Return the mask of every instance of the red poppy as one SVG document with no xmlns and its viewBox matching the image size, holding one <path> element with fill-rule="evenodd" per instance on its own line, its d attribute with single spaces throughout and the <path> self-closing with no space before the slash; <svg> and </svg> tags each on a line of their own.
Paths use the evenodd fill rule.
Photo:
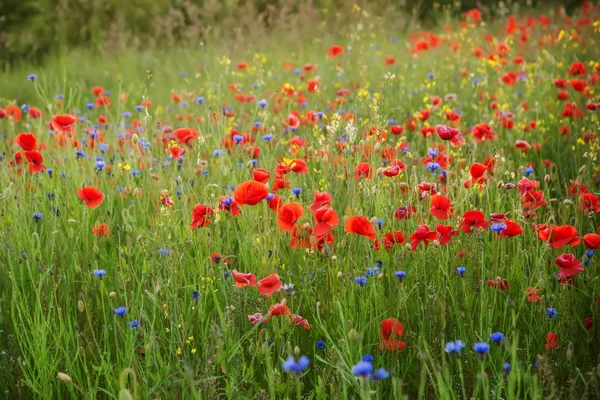
<svg viewBox="0 0 600 400">
<path fill-rule="evenodd" d="M 476 210 L 472 210 L 465 213 L 462 218 L 461 226 L 463 232 L 468 233 L 473 233 L 472 228 L 480 228 L 484 229 L 487 228 L 490 222 L 485 219 L 484 214 L 480 211 Z"/>
<path fill-rule="evenodd" d="M 503 222 L 506 226 L 506 228 L 501 231 L 500 236 L 501 237 L 512 237 L 517 236 L 523 233 L 523 230 L 521 226 L 517 223 L 511 220 L 507 220 Z"/>
<path fill-rule="evenodd" d="M 483 142 L 488 140 L 492 140 L 496 136 L 492 129 L 489 125 L 485 124 L 477 124 L 472 128 L 471 133 L 478 142 Z"/>
<path fill-rule="evenodd" d="M 186 150 L 178 147 L 169 147 L 169 152 L 171 153 L 171 157 L 176 160 L 179 160 L 182 155 L 186 154 Z"/>
<path fill-rule="evenodd" d="M 545 338 L 546 344 L 544 345 L 545 349 L 555 349 L 558 347 L 559 343 L 557 335 L 553 332 L 550 332 L 546 334 Z"/>
<path fill-rule="evenodd" d="M 392 248 L 394 244 L 404 244 L 406 239 L 404 233 L 401 231 L 393 231 L 385 234 L 383 239 L 383 243 L 384 247 L 388 249 Z"/>
<path fill-rule="evenodd" d="M 396 209 L 394 213 L 394 217 L 399 220 L 404 220 L 410 218 L 412 214 L 416 212 L 416 207 L 414 206 L 401 206 Z"/>
<path fill-rule="evenodd" d="M 98 236 L 104 237 L 108 237 L 110 235 L 111 231 L 110 227 L 107 224 L 103 223 L 92 228 L 92 232 Z"/>
<path fill-rule="evenodd" d="M 279 208 L 277 221 L 280 228 L 285 231 L 291 231 L 297 220 L 304 214 L 304 210 L 301 204 L 295 202 L 291 202 L 286 204 Z"/>
<path fill-rule="evenodd" d="M 250 273 L 241 273 L 233 269 L 232 274 L 232 275 L 235 281 L 235 286 L 239 288 L 241 288 L 247 286 L 256 286 L 257 282 L 256 281 L 256 277 L 254 274 Z"/>
<path fill-rule="evenodd" d="M 27 151 L 35 150 L 37 143 L 36 139 L 34 135 L 29 133 L 21 133 L 15 138 L 15 142 L 20 146 L 22 150 Z"/>
<path fill-rule="evenodd" d="M 316 223 L 313 231 L 313 235 L 318 238 L 320 238 L 324 236 L 330 232 L 337 225 L 339 221 L 338 215 L 334 209 L 328 206 L 323 206 L 314 212 L 314 220 Z"/>
<path fill-rule="evenodd" d="M 248 318 L 250 322 L 254 325 L 255 325 L 261 322 L 265 322 L 267 321 L 263 321 L 263 317 L 262 313 L 256 313 L 252 315 L 248 315 Z"/>
<path fill-rule="evenodd" d="M 573 254 L 562 254 L 555 259 L 555 263 L 561 268 L 560 272 L 557 274 L 557 278 L 564 284 L 567 280 L 571 282 L 573 277 L 583 272 L 584 270 L 583 266 L 580 260 L 576 258 Z"/>
<path fill-rule="evenodd" d="M 458 236 L 458 231 L 451 226 L 449 226 L 439 224 L 436 226 L 437 238 L 438 242 L 439 240 L 440 245 L 446 245 L 450 242 L 452 237 Z"/>
<path fill-rule="evenodd" d="M 586 75 L 587 75 L 587 70 L 582 62 L 578 61 L 572 64 L 568 72 L 569 75 L 574 75 L 582 77 Z"/>
<path fill-rule="evenodd" d="M 95 102 L 96 106 L 100 107 L 104 106 L 109 107 L 111 106 L 112 102 L 111 98 L 107 96 L 100 96 L 98 97 L 97 97 Z"/>
<path fill-rule="evenodd" d="M 332 202 L 332 197 L 329 193 L 325 192 L 320 192 L 316 190 L 314 190 L 314 198 L 313 203 L 309 206 L 309 210 L 313 212 L 324 206 L 330 206 Z"/>
<path fill-rule="evenodd" d="M 198 134 L 197 133 L 194 129 L 188 128 L 179 128 L 173 132 L 173 136 L 177 139 L 179 144 L 185 144 L 190 145 L 189 142 L 198 138 Z"/>
<path fill-rule="evenodd" d="M 257 168 L 255 168 L 252 173 L 252 176 L 254 180 L 263 184 L 265 184 L 269 181 L 270 177 L 270 172 L 267 171 L 263 169 Z"/>
<path fill-rule="evenodd" d="M 278 196 L 274 194 L 273 194 L 271 198 L 267 200 L 267 203 L 270 209 L 276 212 L 280 209 L 279 208 L 283 205 L 283 199 L 282 199 Z"/>
<path fill-rule="evenodd" d="M 509 288 L 509 284 L 508 280 L 505 279 L 500 277 L 495 278 L 487 281 L 487 285 L 494 288 L 504 290 L 508 290 Z"/>
<path fill-rule="evenodd" d="M 260 294 L 267 296 L 271 296 L 275 292 L 281 289 L 282 284 L 278 275 L 277 274 L 273 274 L 261 279 L 258 283 L 258 290 Z"/>
<path fill-rule="evenodd" d="M 539 294 L 539 289 L 536 289 L 532 287 L 528 287 L 526 290 L 526 294 L 527 296 L 528 302 L 532 303 L 536 303 L 540 301 L 541 297 L 537 294 Z"/>
<path fill-rule="evenodd" d="M 292 313 L 291 312 L 289 308 L 286 304 L 286 300 L 284 299 L 279 303 L 277 303 L 271 306 L 270 306 L 268 315 L 267 316 L 264 321 L 265 323 L 269 320 L 271 316 L 288 316 Z"/>
<path fill-rule="evenodd" d="M 371 241 L 375 240 L 376 234 L 373 226 L 370 221 L 363 216 L 350 216 L 344 226 L 346 232 L 352 234 L 356 234 L 368 237 Z"/>
<path fill-rule="evenodd" d="M 85 202 L 86 206 L 89 208 L 95 208 L 99 206 L 103 201 L 105 197 L 104 193 L 98 189 L 94 187 L 90 186 L 86 186 L 86 187 L 78 189 L 78 196 L 81 200 Z"/>
<path fill-rule="evenodd" d="M 292 323 L 296 326 L 301 326 L 308 330 L 310 330 L 310 325 L 308 321 L 304 318 L 301 316 L 297 314 L 293 314 L 291 317 L 291 319 Z"/>
<path fill-rule="evenodd" d="M 430 214 L 440 220 L 444 220 L 449 219 L 452 215 L 452 204 L 451 200 L 447 197 L 440 194 L 436 194 L 430 197 Z"/>
<path fill-rule="evenodd" d="M 224 210 L 230 213 L 234 217 L 240 214 L 241 211 L 238 204 L 235 200 L 234 198 L 227 196 L 221 196 L 218 208 L 220 210 Z"/>
<path fill-rule="evenodd" d="M 18 122 L 21 121 L 22 115 L 21 109 L 18 106 L 14 105 L 9 105 L 4 108 L 4 115 L 12 118 L 14 122 Z"/>
<path fill-rule="evenodd" d="M 209 225 L 210 221 L 210 217 L 213 213 L 213 209 L 209 206 L 204 204 L 196 204 L 192 212 L 192 216 L 193 220 L 190 224 L 191 229 L 195 229 L 201 227 L 205 227 Z"/>
<path fill-rule="evenodd" d="M 600 234 L 590 233 L 592 234 L 588 234 L 583 237 L 583 242 L 585 246 L 589 249 L 600 250 Z"/>
<path fill-rule="evenodd" d="M 53 116 L 50 124 L 52 129 L 59 132 L 68 133 L 73 133 L 73 127 L 76 121 L 76 117 L 66 114 L 62 114 L 60 115 L 55 115 Z"/>
<path fill-rule="evenodd" d="M 100 86 L 94 86 L 96 87 L 92 87 L 92 93 L 96 96 L 100 96 L 104 94 L 104 89 Z"/>
<path fill-rule="evenodd" d="M 589 317 L 588 317 L 583 320 L 583 323 L 587 330 L 591 330 L 593 326 L 593 319 Z"/>
<path fill-rule="evenodd" d="M 35 150 L 31 150 L 33 151 L 25 151 L 24 154 L 27 159 L 29 162 L 29 168 L 32 173 L 39 173 L 41 170 L 47 168 L 42 164 L 43 162 L 43 157 L 41 153 Z"/>
<path fill-rule="evenodd" d="M 266 198 L 269 193 L 267 187 L 263 184 L 259 182 L 255 181 L 246 181 L 237 186 L 234 192 L 234 197 L 239 205 L 255 205 Z"/>
<path fill-rule="evenodd" d="M 537 235 L 539 239 L 547 242 L 552 247 L 558 249 L 567 245 L 576 246 L 580 243 L 577 230 L 572 225 L 556 226 L 544 226 L 536 226 L 537 230 Z"/>
<path fill-rule="evenodd" d="M 459 129 L 451 127 L 444 125 L 437 125 L 436 129 L 438 134 L 442 140 L 450 140 L 450 141 L 454 147 L 458 147 L 463 144 L 465 140 Z"/>
<path fill-rule="evenodd" d="M 389 318 L 382 321 L 380 325 L 380 349 L 385 349 L 389 351 L 400 351 L 406 346 L 406 342 L 401 341 L 398 339 L 404 336 L 404 329 L 400 321 L 394 318 Z"/>
<path fill-rule="evenodd" d="M 342 46 L 338 45 L 332 45 L 328 50 L 328 52 L 327 53 L 329 58 L 334 58 L 339 56 L 343 54 L 344 53 L 344 49 Z"/>
<path fill-rule="evenodd" d="M 414 251 L 422 241 L 426 247 L 427 245 L 428 247 L 429 241 L 436 240 L 437 236 L 437 231 L 430 231 L 429 225 L 421 225 L 416 228 L 415 232 L 409 238 L 411 241 L 411 247 Z"/>
<path fill-rule="evenodd" d="M 590 193 L 582 193 L 579 197 L 579 207 L 581 211 L 588 212 L 592 212 L 596 213 L 600 212 L 600 202 L 597 195 Z"/>
<path fill-rule="evenodd" d="M 362 162 L 357 165 L 355 173 L 355 177 L 356 179 L 367 178 L 367 179 L 371 178 L 372 174 L 372 172 L 370 164 L 366 162 Z"/>
</svg>

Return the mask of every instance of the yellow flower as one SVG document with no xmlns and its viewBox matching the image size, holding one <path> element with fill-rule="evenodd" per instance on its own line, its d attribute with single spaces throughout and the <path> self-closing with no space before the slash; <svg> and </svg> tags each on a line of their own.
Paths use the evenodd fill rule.
<svg viewBox="0 0 600 400">
<path fill-rule="evenodd" d="M 177 355 L 181 355 L 181 349 L 182 348 L 178 347 L 176 353 Z"/>
<path fill-rule="evenodd" d="M 195 354 L 196 352 L 196 348 L 193 348 L 191 351 L 192 354 Z"/>
</svg>

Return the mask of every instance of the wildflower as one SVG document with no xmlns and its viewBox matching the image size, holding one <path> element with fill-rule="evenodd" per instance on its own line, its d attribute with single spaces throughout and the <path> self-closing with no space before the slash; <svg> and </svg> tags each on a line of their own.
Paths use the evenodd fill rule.
<svg viewBox="0 0 600 400">
<path fill-rule="evenodd" d="M 158 249 L 157 252 L 159 255 L 164 256 L 168 256 L 169 254 L 169 250 L 167 249 Z"/>
<path fill-rule="evenodd" d="M 490 339 L 494 342 L 498 344 L 504 340 L 504 334 L 500 332 L 495 332 L 490 335 Z"/>
<path fill-rule="evenodd" d="M 547 349 L 554 349 L 558 347 L 559 343 L 557 335 L 553 332 L 548 332 L 545 337 L 546 344 L 543 346 Z"/>
<path fill-rule="evenodd" d="M 36 78 L 36 74 L 30 74 L 27 79 L 32 82 L 34 82 Z"/>
<path fill-rule="evenodd" d="M 288 283 L 290 284 L 284 284 L 282 288 L 283 288 L 284 292 L 285 292 L 290 295 L 294 295 L 295 293 L 294 288 L 294 284 L 292 283 Z"/>
<path fill-rule="evenodd" d="M 264 108 L 268 106 L 268 102 L 266 100 L 262 99 L 258 102 L 258 104 L 259 106 L 264 109 Z"/>
<path fill-rule="evenodd" d="M 204 97 L 201 96 L 196 98 L 196 102 L 197 104 L 201 104 L 205 101 Z"/>
<path fill-rule="evenodd" d="M 466 272 L 466 268 L 463 266 L 461 266 L 457 268 L 457 272 L 460 276 L 464 276 L 465 272 Z"/>
<path fill-rule="evenodd" d="M 360 359 L 365 362 L 372 363 L 372 362 L 374 359 L 372 355 L 368 354 L 365 355 Z"/>
<path fill-rule="evenodd" d="M 367 283 L 367 277 L 365 276 L 359 276 L 354 278 L 356 283 L 357 284 L 361 286 L 365 286 Z"/>
<path fill-rule="evenodd" d="M 376 234 L 373 225 L 363 216 L 350 216 L 344 225 L 345 230 L 347 233 L 356 234 L 368 237 L 371 241 L 375 240 Z"/>
<path fill-rule="evenodd" d="M 478 342 L 473 345 L 473 350 L 480 354 L 482 356 L 488 352 L 489 352 L 490 347 L 488 343 L 482 342 Z"/>
<path fill-rule="evenodd" d="M 37 211 L 35 212 L 34 212 L 32 216 L 34 220 L 36 223 L 41 220 L 43 219 L 43 214 L 41 212 Z"/>
<path fill-rule="evenodd" d="M 405 271 L 397 271 L 393 274 L 400 280 L 398 281 L 402 282 L 403 278 L 407 275 Z"/>
<path fill-rule="evenodd" d="M 389 375 L 388 371 L 383 368 L 379 368 L 373 374 L 369 375 L 370 379 L 377 380 L 381 380 L 386 379 L 390 376 Z"/>
<path fill-rule="evenodd" d="M 545 312 L 545 313 L 548 317 L 552 319 L 556 319 L 558 317 L 558 313 L 555 308 L 547 308 Z"/>
<path fill-rule="evenodd" d="M 269 193 L 267 187 L 263 184 L 259 182 L 253 180 L 251 181 L 246 181 L 237 186 L 234 192 L 234 198 L 239 205 L 255 205 L 266 198 Z"/>
<path fill-rule="evenodd" d="M 322 340 L 318 340 L 315 345 L 318 350 L 322 350 L 325 349 L 326 345 L 326 343 Z"/>
<path fill-rule="evenodd" d="M 199 291 L 195 290 L 191 293 L 191 296 L 195 301 L 197 303 L 201 295 Z"/>
<path fill-rule="evenodd" d="M 87 208 L 95 208 L 99 206 L 103 201 L 105 197 L 104 193 L 103 193 L 98 189 L 94 187 L 90 186 L 86 186 L 86 187 L 78 189 L 77 194 L 80 199 L 85 202 Z"/>
<path fill-rule="evenodd" d="M 140 326 L 140 322 L 136 319 L 135 319 L 128 323 L 128 326 L 132 328 L 133 329 L 138 328 Z"/>
<path fill-rule="evenodd" d="M 278 275 L 276 274 L 272 274 L 263 279 L 258 282 L 258 290 L 260 294 L 267 296 L 271 296 L 275 292 L 281 289 L 282 284 Z"/>
<path fill-rule="evenodd" d="M 102 269 L 97 269 L 93 271 L 93 274 L 100 279 L 104 279 L 102 278 L 106 275 L 106 271 Z"/>
<path fill-rule="evenodd" d="M 373 367 L 372 363 L 363 361 L 360 361 L 352 367 L 352 373 L 357 376 L 362 376 L 364 377 L 369 375 L 372 371 Z"/>
<path fill-rule="evenodd" d="M 380 347 L 381 349 L 385 348 L 386 350 L 393 351 L 401 351 L 407 344 L 398 339 L 404 336 L 404 329 L 400 321 L 394 318 L 389 318 L 382 321 L 380 325 Z"/>
<path fill-rule="evenodd" d="M 127 311 L 126 307 L 122 306 L 115 309 L 114 310 L 114 314 L 117 316 L 124 316 L 127 312 Z"/>
<path fill-rule="evenodd" d="M 490 225 L 490 230 L 491 230 L 496 233 L 499 234 L 503 231 L 507 229 L 507 225 L 503 223 L 494 223 Z"/>
<path fill-rule="evenodd" d="M 466 346 L 465 343 L 460 340 L 454 340 L 456 341 L 447 342 L 445 346 L 445 351 L 450 354 L 460 354 L 460 353 L 465 346 Z"/>
<path fill-rule="evenodd" d="M 282 367 L 284 371 L 288 372 L 292 372 L 298 375 L 307 368 L 310 362 L 306 356 L 301 356 L 297 362 L 294 357 L 290 356 L 286 361 L 282 363 Z"/>
<path fill-rule="evenodd" d="M 508 363 L 504 363 L 503 368 L 504 373 L 508 375 L 510 373 L 511 369 L 511 365 Z"/>
</svg>

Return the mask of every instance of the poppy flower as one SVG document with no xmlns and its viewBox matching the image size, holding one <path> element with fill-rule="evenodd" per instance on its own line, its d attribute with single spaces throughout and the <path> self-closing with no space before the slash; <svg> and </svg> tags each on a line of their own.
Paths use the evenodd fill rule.
<svg viewBox="0 0 600 400">
<path fill-rule="evenodd" d="M 368 237 L 371 241 L 375 240 L 376 234 L 373 226 L 370 221 L 363 216 L 350 216 L 344 226 L 346 232 L 352 234 L 356 234 Z"/>
<path fill-rule="evenodd" d="M 472 128 L 471 133 L 473 135 L 477 142 L 483 142 L 489 140 L 493 140 L 496 135 L 490 126 L 486 124 L 477 124 Z"/>
<path fill-rule="evenodd" d="M 194 129 L 188 128 L 179 128 L 173 132 L 173 135 L 177 140 L 179 144 L 185 144 L 189 146 L 189 142 L 198 138 L 198 134 L 197 133 Z"/>
<path fill-rule="evenodd" d="M 591 330 L 593 326 L 593 319 L 589 317 L 588 317 L 583 320 L 583 323 L 587 330 Z"/>
<path fill-rule="evenodd" d="M 270 209 L 276 212 L 278 211 L 281 206 L 282 208 L 283 203 L 283 199 L 282 199 L 278 196 L 274 194 L 267 196 L 267 203 Z"/>
<path fill-rule="evenodd" d="M 410 218 L 412 214 L 416 212 L 416 206 L 400 206 L 395 210 L 394 215 L 394 217 L 399 220 L 404 220 Z"/>
<path fill-rule="evenodd" d="M 298 116 L 292 113 L 289 113 L 287 117 L 285 123 L 288 128 L 295 130 L 299 128 L 300 126 L 300 120 Z"/>
<path fill-rule="evenodd" d="M 451 200 L 447 197 L 440 194 L 436 194 L 430 197 L 430 214 L 440 220 L 444 220 L 449 219 L 452 215 L 452 204 Z"/>
<path fill-rule="evenodd" d="M 323 206 L 314 212 L 313 218 L 316 223 L 313 231 L 313 235 L 318 238 L 322 237 L 327 234 L 338 224 L 339 220 L 338 216 L 335 210 L 328 206 Z"/>
<path fill-rule="evenodd" d="M 33 151 L 25 151 L 24 154 L 26 158 L 29 162 L 29 168 L 32 173 L 39 173 L 41 170 L 47 168 L 42 164 L 43 162 L 43 157 L 41 153 L 35 150 L 31 150 Z"/>
<path fill-rule="evenodd" d="M 368 179 L 372 177 L 372 172 L 370 164 L 366 162 L 362 162 L 357 165 L 355 173 L 355 178 L 358 179 L 364 178 Z"/>
<path fill-rule="evenodd" d="M 305 161 L 300 159 L 294 159 L 290 162 L 289 166 L 292 172 L 299 174 L 304 174 L 308 173 L 308 169 L 307 165 Z"/>
<path fill-rule="evenodd" d="M 388 249 L 392 248 L 394 244 L 404 244 L 406 240 L 405 237 L 404 233 L 401 231 L 393 231 L 385 234 L 383 239 L 383 243 L 384 247 Z"/>
<path fill-rule="evenodd" d="M 192 211 L 192 221 L 190 224 L 191 229 L 195 229 L 201 227 L 205 227 L 209 225 L 210 221 L 210 216 L 214 213 L 212 208 L 210 206 L 203 204 L 197 204 Z"/>
<path fill-rule="evenodd" d="M 265 323 L 269 320 L 271 316 L 290 316 L 291 312 L 289 308 L 286 304 L 286 300 L 284 299 L 279 303 L 277 303 L 271 306 L 270 306 L 268 314 L 264 321 Z"/>
<path fill-rule="evenodd" d="M 325 192 L 320 192 L 316 190 L 314 190 L 314 198 L 313 203 L 309 206 L 309 210 L 313 212 L 324 206 L 330 206 L 332 202 L 332 197 L 329 193 Z"/>
<path fill-rule="evenodd" d="M 170 147 L 169 150 L 171 157 L 176 160 L 179 160 L 182 155 L 186 154 L 186 150 L 175 146 L 174 147 Z"/>
<path fill-rule="evenodd" d="M 443 140 L 449 140 L 454 147 L 458 147 L 463 144 L 465 140 L 459 129 L 439 124 L 441 125 L 437 125 L 436 130 L 439 136 Z"/>
<path fill-rule="evenodd" d="M 81 200 L 85 202 L 86 206 L 89 208 L 95 208 L 99 206 L 103 201 L 105 197 L 104 193 L 98 189 L 91 186 L 87 186 L 83 188 L 79 188 L 77 192 L 78 196 Z"/>
<path fill-rule="evenodd" d="M 404 336 L 404 329 L 400 321 L 394 318 L 390 318 L 383 320 L 380 324 L 380 348 L 385 349 L 389 351 L 400 351 L 406 346 L 406 342 L 401 341 L 398 339 Z"/>
<path fill-rule="evenodd" d="M 280 228 L 284 231 L 291 231 L 293 226 L 300 217 L 304 214 L 304 210 L 301 204 L 295 202 L 291 202 L 286 204 L 279 208 L 277 221 Z"/>
<path fill-rule="evenodd" d="M 96 86 L 92 87 L 92 93 L 96 96 L 100 96 L 104 94 L 104 89 L 100 86 Z"/>
<path fill-rule="evenodd" d="M 238 205 L 234 198 L 227 196 L 221 196 L 218 208 L 220 210 L 224 210 L 230 213 L 234 217 L 240 214 L 241 211 Z"/>
<path fill-rule="evenodd" d="M 555 263 L 561 268 L 559 273 L 557 274 L 557 278 L 560 279 L 563 284 L 568 280 L 570 281 L 575 276 L 583 272 L 584 270 L 583 266 L 580 260 L 576 258 L 573 254 L 562 254 L 555 259 Z"/>
<path fill-rule="evenodd" d="M 12 118 L 14 122 L 20 122 L 22 117 L 22 115 L 21 108 L 15 105 L 9 105 L 4 108 L 3 113 L 6 117 L 10 117 Z"/>
<path fill-rule="evenodd" d="M 592 212 L 596 213 L 600 212 L 600 202 L 597 195 L 590 193 L 582 193 L 579 197 L 579 207 L 581 211 L 588 212 Z"/>
<path fill-rule="evenodd" d="M 411 250 L 415 250 L 421 242 L 428 247 L 429 241 L 436 240 L 437 236 L 437 231 L 430 231 L 429 225 L 421 225 L 416 228 L 415 232 L 409 238 L 411 241 Z"/>
<path fill-rule="evenodd" d="M 64 133 L 73 133 L 73 127 L 76 121 L 76 119 L 74 116 L 66 114 L 62 114 L 60 115 L 55 115 L 52 117 L 50 125 L 53 130 Z"/>
<path fill-rule="evenodd" d="M 281 289 L 282 284 L 278 275 L 277 274 L 273 274 L 261 279 L 258 283 L 258 290 L 260 294 L 267 296 L 271 296 L 275 292 Z"/>
<path fill-rule="evenodd" d="M 496 277 L 496 278 L 488 280 L 487 285 L 496 289 L 507 290 L 509 289 L 509 284 L 508 280 L 505 279 L 500 277 Z"/>
<path fill-rule="evenodd" d="M 293 314 L 290 319 L 291 319 L 291 322 L 296 326 L 301 326 L 308 330 L 310 330 L 310 325 L 308 321 L 304 318 L 301 316 L 297 314 Z"/>
<path fill-rule="evenodd" d="M 582 77 L 586 75 L 587 75 L 587 70 L 582 62 L 578 61 L 572 64 L 568 72 L 569 75 L 574 75 Z"/>
<path fill-rule="evenodd" d="M 590 233 L 592 234 L 588 234 L 583 237 L 583 242 L 585 246 L 589 249 L 600 250 L 600 234 Z"/>
<path fill-rule="evenodd" d="M 539 294 L 539 289 L 536 289 L 532 287 L 528 287 L 526 290 L 526 294 L 527 296 L 528 302 L 532 303 L 536 303 L 540 301 L 541 297 L 537 294 Z"/>
<path fill-rule="evenodd" d="M 239 205 L 255 205 L 266 198 L 269 195 L 267 187 L 263 184 L 259 182 L 252 180 L 254 181 L 246 181 L 237 186 L 234 192 L 234 197 Z"/>
<path fill-rule="evenodd" d="M 329 58 L 334 58 L 339 56 L 343 54 L 344 53 L 344 49 L 342 46 L 338 45 L 332 45 L 328 50 L 328 52 L 327 53 Z"/>
<path fill-rule="evenodd" d="M 437 237 L 438 242 L 439 241 L 440 245 L 446 245 L 450 242 L 452 237 L 458 236 L 458 231 L 451 226 L 442 225 L 438 224 L 436 227 Z"/>
<path fill-rule="evenodd" d="M 235 286 L 239 288 L 241 288 L 247 286 L 256 286 L 257 282 L 256 281 L 256 277 L 254 274 L 250 273 L 241 273 L 233 269 L 232 274 L 232 275 L 235 281 Z"/>
<path fill-rule="evenodd" d="M 110 227 L 107 224 L 103 223 L 92 228 L 92 232 L 98 236 L 105 237 L 111 236 L 110 235 L 111 231 Z"/>
<path fill-rule="evenodd" d="M 487 228 L 490 222 L 485 219 L 484 214 L 480 211 L 476 210 L 472 210 L 465 213 L 462 218 L 461 226 L 463 232 L 468 233 L 473 233 L 472 228 L 480 228 L 484 229 Z"/>
<path fill-rule="evenodd" d="M 501 237 L 512 237 L 517 236 L 523 233 L 523 230 L 521 226 L 515 222 L 511 220 L 507 220 L 503 222 L 502 223 L 507 227 L 501 231 L 500 236 Z"/>
<path fill-rule="evenodd" d="M 478 184 L 483 184 L 485 180 L 484 175 L 487 170 L 487 166 L 484 165 L 479 163 L 476 163 L 472 164 L 469 171 L 470 173 L 471 178 L 471 182 Z"/>
<path fill-rule="evenodd" d="M 544 346 L 545 349 L 555 349 L 558 347 L 559 343 L 557 335 L 553 332 L 550 332 L 546 334 L 545 339 L 546 343 Z"/>
<path fill-rule="evenodd" d="M 576 246 L 580 243 L 577 230 L 572 225 L 554 226 L 547 226 L 538 226 L 537 235 L 539 239 L 547 242 L 552 247 L 556 249 L 561 248 L 567 245 Z"/>
<path fill-rule="evenodd" d="M 262 313 L 256 313 L 252 315 L 248 315 L 248 318 L 250 322 L 254 325 L 255 325 L 262 321 L 265 322 L 267 321 L 263 321 L 263 317 Z"/>
<path fill-rule="evenodd" d="M 267 171 L 263 169 L 257 168 L 255 168 L 252 172 L 253 181 L 254 180 L 263 184 L 265 184 L 269 181 L 270 177 L 270 172 Z"/>
<path fill-rule="evenodd" d="M 36 139 L 34 135 L 29 133 L 22 133 L 16 136 L 15 138 L 15 142 L 20 146 L 23 151 L 30 151 L 35 149 L 37 144 L 37 143 Z"/>
</svg>

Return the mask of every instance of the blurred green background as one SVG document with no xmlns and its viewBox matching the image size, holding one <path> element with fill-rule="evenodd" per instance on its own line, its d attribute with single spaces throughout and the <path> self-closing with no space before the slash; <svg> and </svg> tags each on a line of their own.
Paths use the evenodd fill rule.
<svg viewBox="0 0 600 400">
<path fill-rule="evenodd" d="M 359 0 L 355 1 L 349 0 L 0 0 L 0 65 L 4 70 L 19 62 L 38 62 L 45 56 L 79 47 L 101 51 L 109 51 L 115 48 L 136 48 L 170 46 L 194 46 L 198 41 L 213 40 L 233 40 L 250 37 L 257 39 L 270 32 L 292 28 L 302 31 L 302 25 L 309 26 L 317 19 L 325 22 L 339 34 L 347 27 L 344 23 L 356 3 L 375 17 L 384 16 L 391 21 L 402 21 L 391 28 L 400 29 L 413 28 L 417 25 L 432 25 L 443 15 L 456 14 L 475 7 L 479 8 L 487 17 L 502 16 L 502 10 L 517 7 L 547 6 L 562 3 L 568 12 L 581 2 L 569 0 L 561 2 L 531 0 L 527 1 L 449 0 Z"/>
</svg>

